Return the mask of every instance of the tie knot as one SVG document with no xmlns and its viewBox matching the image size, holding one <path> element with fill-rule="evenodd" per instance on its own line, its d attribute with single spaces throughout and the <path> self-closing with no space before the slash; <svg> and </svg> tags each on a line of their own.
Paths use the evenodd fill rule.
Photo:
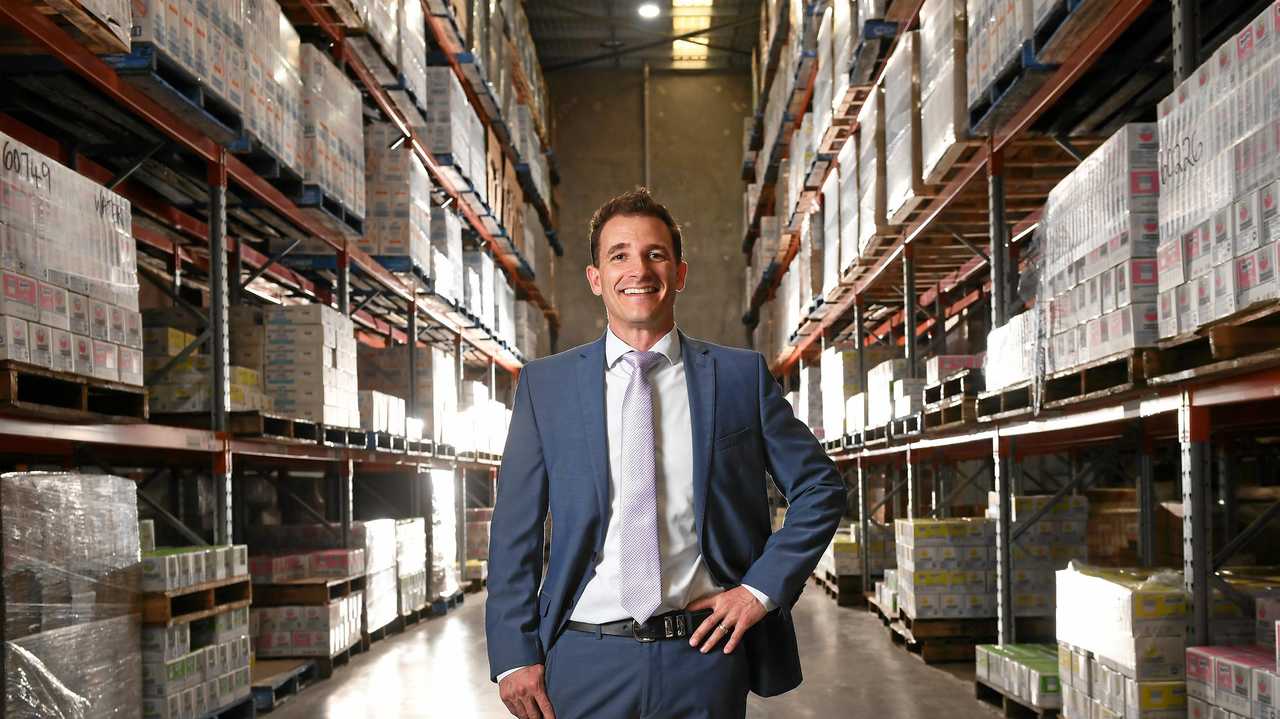
<svg viewBox="0 0 1280 719">
<path fill-rule="evenodd" d="M 633 370 L 637 370 L 642 374 L 646 374 L 665 356 L 658 352 L 649 352 L 631 351 L 623 356 L 623 360 L 632 366 Z"/>
</svg>

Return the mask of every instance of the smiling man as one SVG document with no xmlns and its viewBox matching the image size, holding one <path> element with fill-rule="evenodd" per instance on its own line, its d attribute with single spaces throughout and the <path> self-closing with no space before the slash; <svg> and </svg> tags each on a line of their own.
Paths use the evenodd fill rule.
<svg viewBox="0 0 1280 719">
<path fill-rule="evenodd" d="M 520 374 L 492 524 L 486 626 L 491 673 L 510 712 L 521 719 L 680 717 L 743 718 L 748 691 L 772 697 L 800 684 L 801 672 L 790 611 L 846 509 L 843 481 L 813 435 L 795 418 L 760 354 L 690 339 L 675 327 L 676 296 L 685 288 L 689 267 L 682 257 L 682 233 L 669 211 L 642 188 L 611 199 L 594 214 L 590 227 L 591 263 L 585 275 L 593 293 L 602 298 L 609 328 L 591 344 L 528 364 Z M 789 504 L 785 526 L 771 535 L 766 479 L 770 476 Z M 554 525 L 548 564 L 543 578 L 544 523 L 549 511 Z"/>
</svg>

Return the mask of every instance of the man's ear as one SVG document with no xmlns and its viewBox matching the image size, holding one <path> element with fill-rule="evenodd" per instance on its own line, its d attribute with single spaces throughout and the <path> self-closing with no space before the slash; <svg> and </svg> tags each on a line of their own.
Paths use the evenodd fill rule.
<svg viewBox="0 0 1280 719">
<path fill-rule="evenodd" d="M 602 286 L 600 273 L 598 268 L 593 265 L 588 265 L 585 269 L 586 277 L 590 288 L 593 294 L 597 296 L 602 296 Z"/>
<path fill-rule="evenodd" d="M 689 267 L 688 262 L 681 260 L 678 266 L 677 272 L 676 283 L 674 288 L 676 292 L 681 292 L 685 289 Z"/>
</svg>

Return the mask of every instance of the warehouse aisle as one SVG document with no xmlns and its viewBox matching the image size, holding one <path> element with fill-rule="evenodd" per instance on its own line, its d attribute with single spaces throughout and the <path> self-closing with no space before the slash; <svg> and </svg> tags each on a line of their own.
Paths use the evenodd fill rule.
<svg viewBox="0 0 1280 719">
<path fill-rule="evenodd" d="M 783 697 L 767 700 L 751 696 L 749 719 L 794 719 L 858 715 L 858 708 L 888 719 L 934 719 L 942 713 L 950 719 L 990 719 L 995 713 L 974 701 L 972 685 L 938 669 L 930 668 L 891 644 L 883 627 L 862 609 L 840 608 L 810 585 L 798 605 L 796 620 L 806 676 L 804 685 Z M 383 641 L 335 674 L 334 680 L 318 683 L 271 715 L 283 719 L 377 719 L 439 717 L 502 719 L 509 717 L 488 677 L 483 641 L 483 594 L 468 595 L 466 605 L 446 618 L 428 621 L 402 636 Z"/>
</svg>

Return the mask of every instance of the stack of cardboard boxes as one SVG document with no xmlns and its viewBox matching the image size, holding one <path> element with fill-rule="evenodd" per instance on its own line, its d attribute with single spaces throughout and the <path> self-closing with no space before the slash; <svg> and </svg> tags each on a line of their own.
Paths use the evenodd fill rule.
<svg viewBox="0 0 1280 719">
<path fill-rule="evenodd" d="M 302 151 L 303 123 L 303 88 L 300 39 L 295 29 L 284 16 L 275 0 L 240 0 L 244 12 L 242 25 L 227 24 L 228 35 L 243 39 L 233 45 L 225 60 L 229 65 L 227 72 L 233 87 L 239 74 L 243 76 L 243 109 L 242 116 L 247 134 L 281 163 L 300 175 L 304 173 Z M 198 3 L 216 8 L 232 7 L 236 3 Z M 242 54 L 244 67 L 236 67 L 235 54 Z"/>
<path fill-rule="evenodd" d="M 441 162 L 458 170 L 471 184 L 473 192 L 485 193 L 487 183 L 487 137 L 482 124 L 452 68 L 446 65 L 427 67 L 427 100 L 426 104 L 427 148 Z"/>
<path fill-rule="evenodd" d="M 407 616 L 426 607 L 428 600 L 427 596 L 428 592 L 426 534 L 425 518 L 417 517 L 396 521 L 396 559 L 398 598 L 398 611 L 401 616 Z"/>
<path fill-rule="evenodd" d="M 1280 293 L 1280 275 L 1276 271 L 1280 210 L 1280 190 L 1274 182 L 1280 175 L 1280 151 L 1275 140 L 1280 118 L 1275 103 L 1255 99 L 1268 96 L 1278 71 L 1276 34 L 1280 29 L 1280 18 L 1270 6 L 1212 53 L 1210 58 L 1158 105 L 1161 193 L 1159 209 L 1159 336 L 1170 337 L 1191 331 L 1260 302 L 1273 301 Z"/>
<path fill-rule="evenodd" d="M 6 687 L 3 710 L 6 716 L 82 716 L 89 707 L 95 716 L 138 716 L 143 686 L 138 586 L 140 553 L 136 484 L 132 480 L 100 475 L 14 473 L 0 476 L 0 520 L 6 528 L 0 537 L 3 553 L 5 668 Z"/>
<path fill-rule="evenodd" d="M 309 606 L 254 607 L 251 613 L 251 633 L 255 655 L 260 658 L 295 657 L 326 657 L 338 654 L 360 641 L 364 601 L 362 591 L 356 591 L 325 604 Z"/>
<path fill-rule="evenodd" d="M 451 596 L 459 590 L 461 577 L 458 556 L 457 525 L 459 496 L 455 485 L 457 469 L 431 469 L 430 474 L 430 484 L 432 496 L 432 511 L 430 531 L 431 537 L 431 553 L 429 599 L 433 601 Z"/>
<path fill-rule="evenodd" d="M 206 412 L 211 409 L 212 393 L 212 360 L 209 355 L 193 353 L 175 364 L 158 382 L 149 386 L 150 410 L 155 413 L 183 413 Z M 148 376 L 166 366 L 194 340 L 195 336 L 180 328 L 168 326 L 152 326 L 149 322 L 171 319 L 169 311 L 154 312 L 148 311 L 146 319 L 148 323 L 144 330 L 144 368 Z M 234 411 L 273 411 L 273 401 L 265 392 L 261 375 L 258 370 L 237 365 L 233 361 L 228 372 L 229 394 L 229 410 Z"/>
<path fill-rule="evenodd" d="M 135 385 L 142 385 L 142 324 L 139 312 L 136 246 L 132 236 L 132 215 L 129 201 L 0 132 L 6 160 L 0 178 L 0 230 L 7 238 L 0 252 L 0 358 L 30 363 L 49 369 Z"/>
<path fill-rule="evenodd" d="M 875 366 L 867 372 L 867 409 L 866 424 L 870 427 L 882 426 L 897 418 L 904 417 L 918 410 L 923 397 L 923 380 L 908 379 L 906 361 L 900 358 L 887 360 Z"/>
<path fill-rule="evenodd" d="M 922 5 L 920 12 L 920 63 L 922 166 L 924 183 L 940 183 L 963 147 L 959 143 L 967 139 L 969 131 L 967 95 L 967 27 L 966 4 L 963 0 L 929 0 Z"/>
<path fill-rule="evenodd" d="M 1156 281 L 1157 224 L 1155 212 L 1159 198 L 1156 127 L 1152 124 L 1128 124 L 1113 135 L 1050 192 L 1043 221 L 1045 262 L 1038 290 L 1042 308 L 1038 345 L 1043 347 L 1046 372 L 1061 371 L 1126 350 L 1152 345 L 1157 340 Z"/>
<path fill-rule="evenodd" d="M 1019 700 L 1023 703 L 1042 709 L 1059 709 L 1063 706 L 1057 651 L 1053 645 L 1031 644 L 1012 644 L 1008 645 L 977 645 L 975 653 L 976 660 L 975 675 L 979 681 Z"/>
<path fill-rule="evenodd" d="M 360 417 L 357 393 L 357 355 L 352 320 L 328 306 L 318 305 L 274 306 L 265 309 L 260 326 L 248 320 L 242 325 L 233 320 L 238 335 L 235 344 L 243 345 L 245 355 L 260 355 L 267 394 L 271 397 L 276 410 L 285 415 L 339 427 L 360 427 Z"/>
<path fill-rule="evenodd" d="M 372 390 L 359 390 L 358 395 L 358 403 L 360 415 L 360 425 L 363 429 L 403 436 L 406 432 L 406 407 L 404 399 Z"/>
<path fill-rule="evenodd" d="M 988 334 L 984 364 L 984 383 L 987 391 L 994 391 L 1032 380 L 1036 375 L 1041 346 L 1038 340 L 1038 314 L 1032 310 L 1011 317 L 1004 325 L 992 329 Z"/>
<path fill-rule="evenodd" d="M 902 223 L 918 203 L 923 192 L 920 99 L 920 31 L 909 31 L 900 37 L 886 63 L 882 80 L 884 91 L 885 167 L 886 214 L 891 222 Z"/>
<path fill-rule="evenodd" d="M 1011 545 L 1013 615 L 1020 617 L 1053 616 L 1055 597 L 1055 572 L 1065 567 L 1072 561 L 1084 561 L 1088 559 L 1087 543 L 1089 508 L 1087 497 L 1079 495 L 1068 495 L 1052 505 L 1047 514 L 1031 525 L 1018 541 Z M 1018 531 L 1031 516 L 1051 504 L 1049 495 L 1011 497 L 1011 531 Z M 994 520 L 999 518 L 999 493 L 989 492 L 986 516 Z"/>
<path fill-rule="evenodd" d="M 996 599 L 994 545 L 994 522 L 985 518 L 961 518 L 957 519 L 900 519 L 895 522 L 898 564 L 896 577 L 898 602 L 902 612 L 913 619 L 952 618 L 983 618 L 996 616 Z"/>
<path fill-rule="evenodd" d="M 417 348 L 415 360 L 417 377 L 410 377 L 408 345 L 396 345 L 383 349 L 361 345 L 358 349 L 358 381 L 361 391 L 404 392 L 411 385 L 415 386 L 416 406 L 404 406 L 405 415 L 422 420 L 422 435 L 438 444 L 451 444 L 454 433 L 451 429 L 458 410 L 458 388 L 456 356 L 451 349 L 434 346 Z"/>
<path fill-rule="evenodd" d="M 1056 572 L 1056 627 L 1059 650 L 1060 677 L 1064 688 L 1063 715 L 1069 719 L 1092 717 L 1169 717 L 1186 714 L 1188 689 L 1185 668 L 1187 602 L 1180 577 L 1133 570 L 1105 570 L 1074 566 Z"/>
<path fill-rule="evenodd" d="M 390 123 L 376 123 L 365 127 L 365 137 L 367 209 L 365 232 L 359 243 L 361 249 L 374 256 L 407 257 L 415 267 L 428 275 L 432 274 L 431 253 L 432 182 L 429 174 L 408 143 L 396 143 L 403 135 Z"/>
<path fill-rule="evenodd" d="M 301 51 L 303 86 L 303 138 L 304 182 L 318 187 L 324 194 L 337 200 L 346 211 L 362 218 L 366 216 L 365 164 L 362 101 L 360 93 L 353 84 L 317 46 L 305 44 Z"/>
</svg>

